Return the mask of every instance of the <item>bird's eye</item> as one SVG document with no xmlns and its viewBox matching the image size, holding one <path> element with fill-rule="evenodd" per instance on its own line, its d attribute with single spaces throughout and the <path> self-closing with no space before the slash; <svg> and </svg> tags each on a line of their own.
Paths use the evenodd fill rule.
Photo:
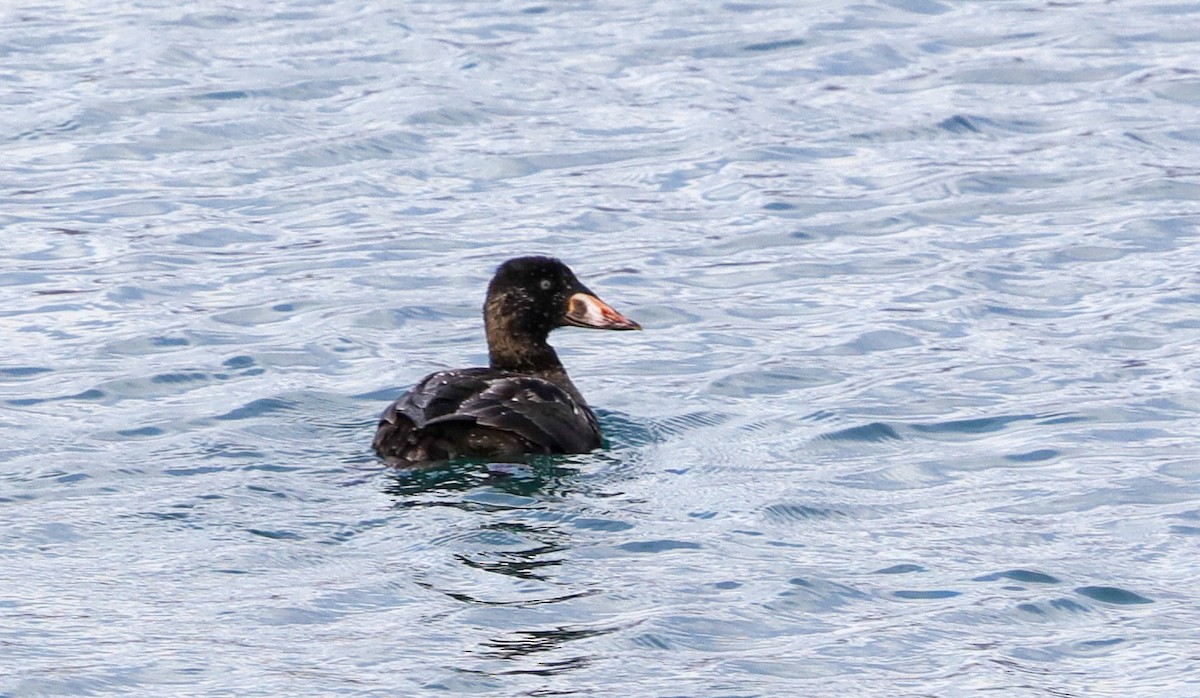
<svg viewBox="0 0 1200 698">
<path fill-rule="evenodd" d="M 551 280 L 547 279 L 542 279 L 539 285 L 542 290 L 550 290 L 553 284 L 552 284 Z"/>
</svg>

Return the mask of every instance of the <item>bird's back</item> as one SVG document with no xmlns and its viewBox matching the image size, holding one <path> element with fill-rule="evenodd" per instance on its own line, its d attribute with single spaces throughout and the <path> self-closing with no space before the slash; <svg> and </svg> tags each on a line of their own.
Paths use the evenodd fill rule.
<svg viewBox="0 0 1200 698">
<path fill-rule="evenodd" d="M 483 368 L 470 368 L 435 373 L 427 376 L 384 411 L 372 446 L 381 457 L 393 462 L 414 462 L 444 460 L 461 456 L 487 457 L 513 457 L 528 453 L 583 453 L 598 447 L 601 443 L 599 429 L 595 416 L 587 406 L 554 383 L 538 376 Z"/>
</svg>

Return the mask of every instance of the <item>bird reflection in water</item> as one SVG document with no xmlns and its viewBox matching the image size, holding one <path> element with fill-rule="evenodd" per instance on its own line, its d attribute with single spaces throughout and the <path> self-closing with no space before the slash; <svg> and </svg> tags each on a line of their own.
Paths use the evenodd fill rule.
<svg viewBox="0 0 1200 698">
<path fill-rule="evenodd" d="M 601 627 L 589 622 L 588 598 L 596 592 L 589 583 L 581 583 L 571 551 L 593 543 L 600 532 L 575 526 L 578 519 L 596 516 L 589 510 L 599 498 L 606 500 L 615 494 L 612 485 L 626 476 L 618 451 L 578 456 L 537 456 L 524 463 L 484 463 L 477 461 L 450 461 L 435 469 L 386 470 L 385 492 L 395 497 L 395 507 L 413 511 L 428 507 L 448 507 L 471 514 L 466 520 L 457 514 L 448 521 L 456 528 L 430 544 L 444 551 L 429 567 L 404 571 L 418 586 L 454 600 L 467 617 L 482 612 L 489 618 L 512 615 L 512 622 L 499 622 L 490 636 L 461 656 L 460 672 L 489 675 L 533 674 L 547 676 L 577 670 L 593 661 L 577 642 L 621 630 L 607 619 Z M 557 619 L 543 627 L 544 616 Z M 563 622 L 577 616 L 580 623 Z"/>
</svg>

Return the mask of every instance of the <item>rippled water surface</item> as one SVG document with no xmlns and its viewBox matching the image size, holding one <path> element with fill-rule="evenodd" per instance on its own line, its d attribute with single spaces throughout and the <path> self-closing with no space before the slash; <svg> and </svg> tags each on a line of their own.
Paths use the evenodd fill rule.
<svg viewBox="0 0 1200 698">
<path fill-rule="evenodd" d="M 0 10 L 0 592 L 0 695 L 963 696 L 1200 696 L 1200 4 L 1193 2 L 664 2 L 158 3 L 13 3 Z M 553 337 L 576 382 L 602 414 L 608 449 L 520 466 L 462 463 L 418 473 L 385 469 L 367 449 L 379 411 L 426 372 L 486 361 L 478 307 L 496 264 L 529 251 L 560 255 L 605 299 L 647 327 L 641 334 L 562 330 Z"/>
</svg>

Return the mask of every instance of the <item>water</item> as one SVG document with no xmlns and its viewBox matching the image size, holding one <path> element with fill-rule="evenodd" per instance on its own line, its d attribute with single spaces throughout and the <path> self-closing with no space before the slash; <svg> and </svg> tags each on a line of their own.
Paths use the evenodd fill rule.
<svg viewBox="0 0 1200 698">
<path fill-rule="evenodd" d="M 0 695 L 548 695 L 1199 696 L 1200 362 L 1200 203 L 1200 4 L 995 2 L 743 3 L 415 3 L 279 2 L 183 6 L 130 2 L 23 4 L 1 10 L 0 327 Z M 525 466 L 462 464 L 420 474 L 385 470 L 367 450 L 378 412 L 405 387 L 430 371 L 485 361 L 478 309 L 490 271 L 505 258 L 530 251 L 561 255 L 599 295 L 647 327 L 644 333 L 557 332 L 554 340 L 581 390 L 602 413 L 609 449 Z"/>
</svg>

